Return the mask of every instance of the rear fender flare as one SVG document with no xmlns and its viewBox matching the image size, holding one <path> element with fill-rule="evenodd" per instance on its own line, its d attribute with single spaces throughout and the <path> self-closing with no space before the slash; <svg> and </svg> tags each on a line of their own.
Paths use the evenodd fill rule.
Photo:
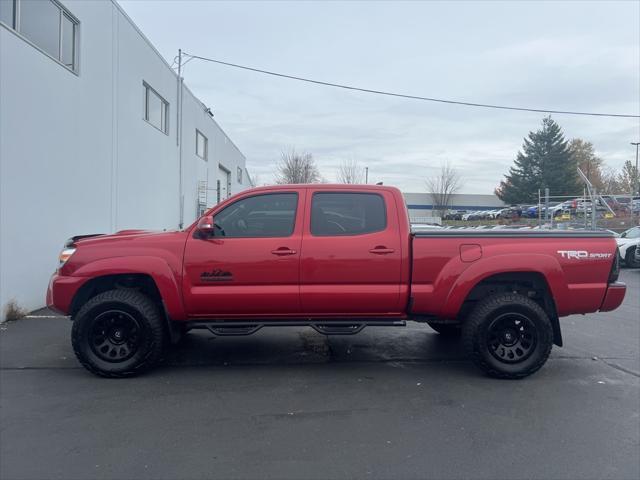
<svg viewBox="0 0 640 480">
<path fill-rule="evenodd" d="M 442 316 L 446 318 L 456 318 L 464 302 L 469 294 L 476 285 L 485 279 L 498 274 L 522 272 L 531 272 L 540 274 L 546 281 L 557 312 L 562 312 L 565 308 L 566 299 L 569 299 L 569 291 L 563 271 L 558 261 L 549 255 L 539 254 L 518 255 L 514 254 L 506 254 L 487 257 L 477 261 L 470 266 L 459 276 L 449 292 L 442 311 Z"/>
</svg>

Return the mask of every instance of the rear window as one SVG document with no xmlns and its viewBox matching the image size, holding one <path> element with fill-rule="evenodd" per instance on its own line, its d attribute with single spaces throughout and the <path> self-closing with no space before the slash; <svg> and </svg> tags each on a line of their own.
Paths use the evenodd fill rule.
<svg viewBox="0 0 640 480">
<path fill-rule="evenodd" d="M 311 233 L 315 236 L 324 236 L 357 235 L 382 231 L 387 227 L 386 210 L 383 197 L 379 194 L 361 193 L 348 193 L 320 192 L 313 195 L 311 210 Z"/>
</svg>

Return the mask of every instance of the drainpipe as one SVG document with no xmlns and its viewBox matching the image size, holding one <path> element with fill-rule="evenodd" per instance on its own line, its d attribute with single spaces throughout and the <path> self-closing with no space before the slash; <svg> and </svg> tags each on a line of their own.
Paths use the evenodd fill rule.
<svg viewBox="0 0 640 480">
<path fill-rule="evenodd" d="M 179 161 L 179 229 L 183 229 L 184 219 L 184 210 L 183 181 L 182 140 L 182 121 L 183 113 L 182 109 L 183 99 L 183 89 L 182 66 L 182 50 L 179 48 L 178 61 L 178 65 L 177 100 L 178 104 L 177 113 L 176 139 L 178 147 Z"/>
</svg>

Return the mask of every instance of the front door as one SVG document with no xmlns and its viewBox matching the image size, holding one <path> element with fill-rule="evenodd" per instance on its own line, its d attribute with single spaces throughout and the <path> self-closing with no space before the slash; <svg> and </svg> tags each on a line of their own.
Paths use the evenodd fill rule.
<svg viewBox="0 0 640 480">
<path fill-rule="evenodd" d="M 230 197 L 232 193 L 231 190 L 231 176 L 230 171 L 220 165 L 219 166 L 218 178 L 217 185 L 217 192 L 218 202 L 226 199 Z"/>
<path fill-rule="evenodd" d="M 196 234 L 187 240 L 184 263 L 184 281 L 185 303 L 190 317 L 226 317 L 295 315 L 300 313 L 299 286 L 299 266 L 304 198 L 304 190 L 286 192 L 254 194 L 242 197 L 230 204 L 214 215 L 215 233 L 212 237 L 201 238 Z"/>
<path fill-rule="evenodd" d="M 388 192 L 378 190 L 370 193 L 320 190 L 313 192 L 309 190 L 307 202 L 311 203 L 310 218 L 306 220 L 303 242 L 303 252 L 301 260 L 301 305 L 303 314 L 339 316 L 344 314 L 383 315 L 401 313 L 400 293 L 402 246 L 395 209 L 387 209 L 386 205 L 394 205 L 393 196 Z"/>
</svg>

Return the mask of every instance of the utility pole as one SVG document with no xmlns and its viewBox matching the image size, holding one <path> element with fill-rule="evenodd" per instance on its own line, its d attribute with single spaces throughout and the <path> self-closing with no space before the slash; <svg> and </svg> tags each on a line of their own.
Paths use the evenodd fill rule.
<svg viewBox="0 0 640 480">
<path fill-rule="evenodd" d="M 365 166 L 365 184 L 368 184 L 368 166 Z M 636 162 L 637 164 L 637 161 Z"/>
</svg>

